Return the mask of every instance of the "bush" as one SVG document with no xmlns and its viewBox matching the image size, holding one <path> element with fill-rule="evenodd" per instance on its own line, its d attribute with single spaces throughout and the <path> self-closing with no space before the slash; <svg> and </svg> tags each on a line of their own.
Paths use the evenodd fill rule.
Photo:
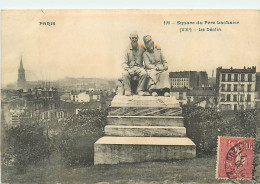
<svg viewBox="0 0 260 184">
<path fill-rule="evenodd" d="M 107 109 L 98 109 L 96 110 L 88 110 L 80 111 L 78 115 L 73 116 L 65 122 L 62 127 L 62 134 L 60 138 L 60 143 L 59 148 L 61 155 L 68 166 L 84 165 L 88 165 L 93 163 L 94 159 L 94 145 L 95 141 L 104 135 L 104 127 L 106 124 Z"/>
<path fill-rule="evenodd" d="M 256 138 L 256 122 L 257 124 L 256 115 L 256 110 L 250 110 L 238 112 L 232 117 L 227 118 L 222 114 L 218 112 L 214 109 L 207 109 L 200 107 L 185 105 L 187 106 L 183 106 L 183 113 L 185 126 L 187 129 L 187 136 L 193 140 L 196 145 L 198 155 L 205 154 L 211 155 L 216 153 L 217 143 L 217 137 L 220 136 L 243 137 L 249 137 Z"/>
<path fill-rule="evenodd" d="M 13 165 L 17 169 L 19 173 L 25 173 L 28 165 L 31 164 L 36 164 L 45 158 L 50 156 L 52 148 L 50 141 L 48 137 L 44 131 L 44 127 L 40 126 L 37 122 L 31 121 L 27 123 L 22 122 L 19 126 L 10 128 L 7 132 L 7 135 L 5 140 L 8 144 L 8 148 L 4 154 L 2 159 L 6 162 L 6 166 L 10 166 Z"/>
</svg>

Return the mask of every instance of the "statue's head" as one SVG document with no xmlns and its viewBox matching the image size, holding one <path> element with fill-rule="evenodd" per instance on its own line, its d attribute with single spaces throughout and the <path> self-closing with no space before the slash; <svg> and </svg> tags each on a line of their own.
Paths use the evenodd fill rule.
<svg viewBox="0 0 260 184">
<path fill-rule="evenodd" d="M 138 40 L 138 34 L 135 32 L 134 32 L 130 34 L 130 38 L 132 46 L 135 47 L 137 46 Z"/>
<path fill-rule="evenodd" d="M 151 36 L 149 35 L 147 35 L 143 37 L 143 39 L 145 46 L 148 51 L 152 51 L 154 48 L 154 43 Z"/>
</svg>

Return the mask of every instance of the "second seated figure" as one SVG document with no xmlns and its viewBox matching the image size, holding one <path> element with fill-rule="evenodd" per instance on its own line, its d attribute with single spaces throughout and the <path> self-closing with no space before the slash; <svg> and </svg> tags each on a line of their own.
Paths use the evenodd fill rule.
<svg viewBox="0 0 260 184">
<path fill-rule="evenodd" d="M 152 94 L 154 96 L 163 95 L 167 97 L 170 97 L 170 81 L 167 63 L 161 51 L 161 48 L 157 47 L 154 43 L 150 35 L 147 35 L 143 37 L 143 38 L 146 49 L 146 50 L 143 55 L 143 57 L 145 68 L 149 76 L 148 89 Z"/>
</svg>

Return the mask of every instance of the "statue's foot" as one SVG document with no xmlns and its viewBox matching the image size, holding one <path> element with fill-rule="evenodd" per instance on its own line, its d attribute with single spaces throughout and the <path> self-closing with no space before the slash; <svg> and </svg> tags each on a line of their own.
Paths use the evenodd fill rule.
<svg viewBox="0 0 260 184">
<path fill-rule="evenodd" d="M 152 90 L 156 88 L 156 86 L 157 85 L 154 84 L 150 85 L 150 87 L 148 89 Z"/>
<path fill-rule="evenodd" d="M 152 96 L 157 97 L 158 95 L 155 91 L 154 93 L 153 91 Z"/>
<path fill-rule="evenodd" d="M 129 91 L 125 91 L 125 96 L 131 96 L 131 92 Z"/>
<path fill-rule="evenodd" d="M 145 91 L 144 93 L 145 95 L 143 96 L 150 96 L 151 94 L 149 92 Z"/>
<path fill-rule="evenodd" d="M 170 97 L 170 94 L 167 92 L 165 92 L 164 95 L 166 97 Z"/>
<path fill-rule="evenodd" d="M 139 91 L 138 94 L 138 96 L 147 96 L 147 92 L 141 91 Z"/>
</svg>

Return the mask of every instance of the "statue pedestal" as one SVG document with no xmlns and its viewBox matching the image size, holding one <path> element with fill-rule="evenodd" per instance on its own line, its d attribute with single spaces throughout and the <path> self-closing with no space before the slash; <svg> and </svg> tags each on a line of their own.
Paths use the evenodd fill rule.
<svg viewBox="0 0 260 184">
<path fill-rule="evenodd" d="M 158 107 L 163 107 L 180 108 L 178 101 L 173 97 L 168 97 L 160 96 L 156 97 L 152 96 L 140 96 L 136 95 L 130 96 L 116 95 L 112 101 L 111 103 L 111 107 L 151 107 L 155 107 L 160 108 Z"/>
<path fill-rule="evenodd" d="M 149 161 L 164 161 L 176 159 L 181 159 L 194 158 L 196 155 L 196 146 L 190 139 L 186 137 L 186 129 L 183 122 L 182 111 L 177 101 L 174 97 L 163 97 L 141 96 L 124 96 L 116 95 L 111 104 L 108 117 L 107 116 L 108 123 L 105 129 L 105 136 L 99 139 L 94 145 L 94 164 L 107 164 L 130 163 Z"/>
</svg>

